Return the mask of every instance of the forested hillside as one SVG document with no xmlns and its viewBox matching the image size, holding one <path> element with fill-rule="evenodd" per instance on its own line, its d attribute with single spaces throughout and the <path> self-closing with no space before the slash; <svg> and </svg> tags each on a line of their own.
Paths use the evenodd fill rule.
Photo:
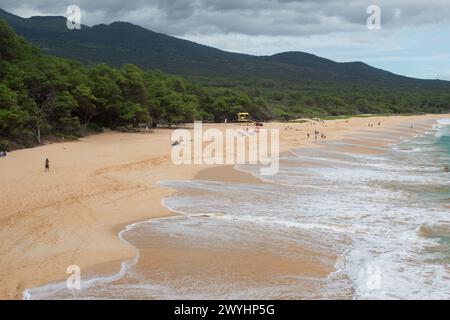
<svg viewBox="0 0 450 320">
<path fill-rule="evenodd" d="M 252 98 L 241 90 L 231 89 L 208 89 L 175 76 L 170 76 L 157 71 L 144 71 L 131 64 L 126 64 L 119 69 L 113 69 L 104 64 L 84 67 L 81 63 L 42 54 L 39 50 L 20 38 L 4 22 L 0 22 L 0 149 L 14 148 L 20 146 L 30 146 L 42 142 L 43 136 L 69 137 L 78 137 L 90 131 L 105 128 L 128 130 L 141 124 L 152 126 L 159 124 L 174 124 L 196 120 L 215 121 L 222 121 L 226 118 L 232 120 L 238 111 L 249 111 L 257 118 L 263 120 L 271 119 L 272 115 L 264 100 L 259 98 Z"/>
</svg>

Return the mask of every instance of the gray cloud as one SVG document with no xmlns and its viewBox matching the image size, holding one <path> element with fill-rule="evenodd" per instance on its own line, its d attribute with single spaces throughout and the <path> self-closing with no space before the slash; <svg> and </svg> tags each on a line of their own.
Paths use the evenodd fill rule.
<svg viewBox="0 0 450 320">
<path fill-rule="evenodd" d="M 374 0 L 355 0 L 351 1 L 331 0 L 314 1 L 310 0 L 171 0 L 136 0 L 132 1 L 122 0 L 95 1 L 89 0 L 33 0 L 14 2 L 7 0 L 0 0 L 0 7 L 18 14 L 64 14 L 67 5 L 76 4 L 82 7 L 84 22 L 88 24 L 107 23 L 117 20 L 127 20 L 154 30 L 178 36 L 213 32 L 222 33 L 233 33 L 253 35 L 312 35 L 346 31 L 357 31 L 364 27 L 367 18 L 366 9 Z M 382 22 L 384 28 L 396 28 L 434 23 L 450 19 L 450 3 L 446 0 L 398 0 L 394 1 L 377 0 L 382 10 Z"/>
</svg>

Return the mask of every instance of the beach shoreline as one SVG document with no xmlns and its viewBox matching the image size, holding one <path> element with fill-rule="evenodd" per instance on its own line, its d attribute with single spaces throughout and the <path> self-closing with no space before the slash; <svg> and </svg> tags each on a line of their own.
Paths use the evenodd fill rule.
<svg viewBox="0 0 450 320">
<path fill-rule="evenodd" d="M 66 267 L 72 264 L 80 265 L 82 269 L 109 274 L 119 269 L 122 261 L 133 259 L 136 253 L 119 239 L 118 233 L 133 223 L 176 215 L 163 205 L 161 201 L 176 192 L 159 185 L 160 180 L 189 180 L 193 179 L 253 184 L 262 182 L 253 175 L 236 170 L 231 166 L 175 166 L 170 159 L 170 130 L 158 130 L 153 134 L 127 134 L 111 132 L 88 137 L 77 142 L 61 143 L 13 152 L 2 163 L 2 174 L 6 179 L 1 189 L 3 195 L 0 200 L 5 212 L 1 217 L 1 246 L 2 262 L 0 267 L 1 299 L 22 299 L 22 290 L 67 278 Z M 349 134 L 387 128 L 398 133 L 392 140 L 400 140 L 419 133 L 431 127 L 434 120 L 450 117 L 449 115 L 424 115 L 363 118 L 354 118 L 347 120 L 330 120 L 316 127 L 303 124 L 291 124 L 271 123 L 265 127 L 280 129 L 281 152 L 316 144 L 306 138 L 306 133 L 316 128 L 327 132 L 327 141 L 335 141 L 347 138 Z M 52 170 L 46 177 L 38 165 L 47 155 L 51 160 Z M 368 122 L 372 122 L 376 128 L 368 128 Z M 284 130 L 287 124 L 295 129 Z M 363 145 L 358 151 L 364 153 Z M 413 123 L 414 129 L 408 129 Z"/>
</svg>

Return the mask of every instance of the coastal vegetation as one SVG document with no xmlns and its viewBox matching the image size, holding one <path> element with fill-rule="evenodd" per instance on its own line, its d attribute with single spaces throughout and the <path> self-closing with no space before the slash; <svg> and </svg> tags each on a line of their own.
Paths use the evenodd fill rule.
<svg viewBox="0 0 450 320">
<path fill-rule="evenodd" d="M 317 65 L 317 72 L 305 78 L 293 78 L 287 74 L 285 79 L 279 74 L 273 72 L 273 79 L 257 76 L 256 65 L 250 63 L 249 68 L 255 69 L 246 76 L 237 77 L 225 76 L 224 66 L 213 68 L 218 75 L 187 75 L 183 77 L 163 72 L 153 68 L 143 68 L 127 63 L 115 67 L 105 63 L 88 63 L 46 54 L 41 49 L 22 38 L 6 23 L 0 20 L 0 149 L 5 150 L 42 144 L 44 138 L 75 138 L 106 128 L 117 130 L 136 130 L 139 126 L 154 127 L 158 125 L 170 126 L 197 120 L 212 122 L 235 121 L 238 112 L 249 112 L 254 120 L 261 121 L 279 120 L 286 121 L 307 117 L 338 117 L 367 114 L 442 113 L 450 111 L 450 86 L 447 82 L 418 80 L 394 75 L 357 63 L 344 67 L 328 60 L 305 54 L 282 54 L 273 56 L 277 63 L 310 64 L 308 68 L 302 66 L 302 70 L 308 70 Z M 374 85 L 358 80 L 362 76 L 373 77 Z M 127 24 L 127 32 L 136 32 L 135 27 Z M 328 64 L 326 71 L 320 69 L 323 64 Z M 114 29 L 121 28 L 121 24 L 115 24 Z"/>
<path fill-rule="evenodd" d="M 12 147 L 40 144 L 43 136 L 50 136 L 72 138 L 79 137 L 91 131 L 98 131 L 104 128 L 131 130 L 141 125 L 154 126 L 159 124 L 170 125 L 197 120 L 210 121 L 222 121 L 226 118 L 232 120 L 240 110 L 248 110 L 260 120 L 268 120 L 274 118 L 264 99 L 250 96 L 242 90 L 225 88 L 207 88 L 175 76 L 168 75 L 158 71 L 145 71 L 127 63 L 117 70 L 104 64 L 98 64 L 87 67 L 78 62 L 42 54 L 41 51 L 18 36 L 5 23 L 0 21 L 0 143 L 3 150 Z"/>
</svg>

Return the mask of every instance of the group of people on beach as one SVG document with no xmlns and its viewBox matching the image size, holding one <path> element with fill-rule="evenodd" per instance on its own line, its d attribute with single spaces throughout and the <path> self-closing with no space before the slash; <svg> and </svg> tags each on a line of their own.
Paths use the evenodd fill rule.
<svg viewBox="0 0 450 320">
<path fill-rule="evenodd" d="M 327 137 L 322 131 L 322 133 L 317 130 L 314 131 L 315 140 L 316 140 L 320 137 L 322 140 L 326 140 L 327 138 Z M 311 135 L 310 133 L 307 133 L 307 138 L 310 139 Z"/>
<path fill-rule="evenodd" d="M 245 130 L 238 130 L 238 134 L 241 136 L 252 136 L 258 133 L 259 133 L 259 127 L 256 127 L 256 129 L 251 129 L 248 127 L 246 127 Z"/>
</svg>

